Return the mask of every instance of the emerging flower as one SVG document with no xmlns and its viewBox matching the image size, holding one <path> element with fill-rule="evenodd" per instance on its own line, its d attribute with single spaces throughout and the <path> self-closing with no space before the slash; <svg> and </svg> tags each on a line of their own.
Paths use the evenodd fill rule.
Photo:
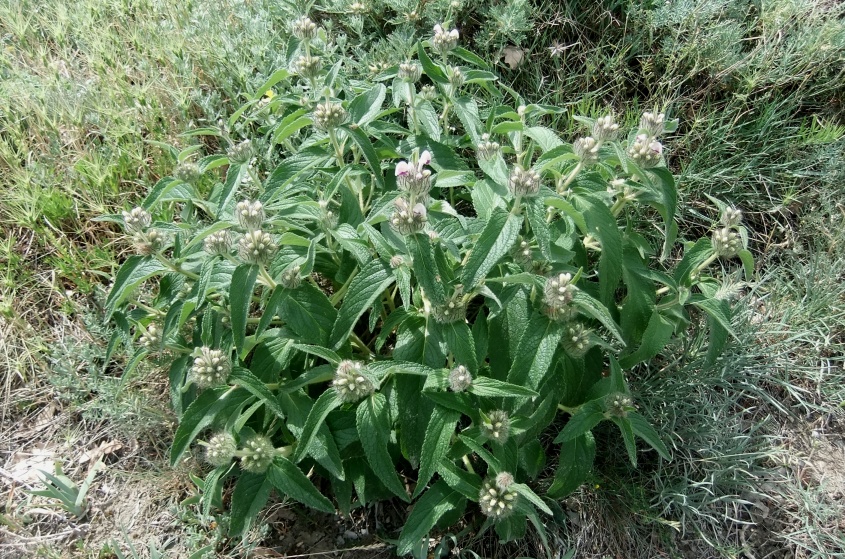
<svg viewBox="0 0 845 559">
<path fill-rule="evenodd" d="M 401 197 L 395 200 L 394 205 L 395 209 L 390 218 L 390 223 L 394 230 L 403 235 L 410 235 L 420 231 L 424 228 L 427 217 L 427 211 L 425 207 L 422 203 L 416 203 L 412 210 L 408 202 L 405 198 Z"/>
<path fill-rule="evenodd" d="M 502 491 L 506 491 L 512 486 L 515 481 L 513 475 L 508 472 L 503 471 L 498 474 L 495 479 L 496 486 Z"/>
<path fill-rule="evenodd" d="M 231 147 L 227 151 L 227 156 L 233 163 L 244 164 L 248 163 L 254 154 L 253 147 L 251 141 L 247 139 Z"/>
<path fill-rule="evenodd" d="M 453 392 L 463 392 L 471 386 L 472 380 L 472 376 L 468 369 L 464 365 L 460 365 L 450 371 L 449 378 L 449 386 Z"/>
<path fill-rule="evenodd" d="M 302 55 L 295 60 L 292 65 L 292 72 L 310 81 L 319 75 L 321 68 L 321 61 L 319 57 L 307 55 Z"/>
<path fill-rule="evenodd" d="M 201 173 L 197 164 L 193 162 L 184 161 L 175 168 L 173 172 L 174 177 L 186 183 L 190 183 L 192 184 L 199 180 Z"/>
<path fill-rule="evenodd" d="M 371 381 L 361 374 L 363 366 L 362 362 L 357 362 L 349 360 L 343 360 L 339 364 L 332 384 L 341 400 L 352 403 L 357 402 L 367 397 L 374 392 L 374 387 Z"/>
<path fill-rule="evenodd" d="M 208 235 L 204 240 L 204 248 L 207 253 L 218 256 L 228 256 L 231 251 L 232 243 L 231 236 L 228 230 L 225 229 Z"/>
<path fill-rule="evenodd" d="M 424 100 L 431 101 L 435 100 L 437 97 L 437 91 L 433 85 L 423 85 L 420 90 L 420 95 Z"/>
<path fill-rule="evenodd" d="M 403 256 L 399 255 L 396 255 L 392 256 L 389 263 L 391 268 L 395 269 L 398 268 L 404 264 L 404 260 Z"/>
<path fill-rule="evenodd" d="M 619 130 L 619 125 L 615 123 L 611 114 L 597 119 L 593 127 L 592 136 L 598 143 L 614 140 Z"/>
<path fill-rule="evenodd" d="M 512 489 L 510 485 L 506 488 L 500 487 L 497 482 L 499 475 L 495 480 L 487 479 L 483 484 L 479 496 L 479 504 L 482 511 L 485 515 L 496 520 L 503 519 L 513 512 L 515 502 L 517 498 L 517 493 Z"/>
<path fill-rule="evenodd" d="M 230 374 L 232 369 L 232 365 L 230 357 L 220 350 L 207 347 L 202 347 L 200 356 L 195 359 L 190 371 L 193 382 L 201 389 L 217 386 L 226 383 Z"/>
<path fill-rule="evenodd" d="M 241 467 L 246 471 L 259 474 L 265 472 L 272 462 L 276 452 L 275 448 L 269 438 L 261 435 L 257 435 L 247 441 L 241 452 Z"/>
<path fill-rule="evenodd" d="M 501 444 L 505 444 L 509 437 L 510 423 L 508 413 L 502 410 L 493 410 L 486 415 L 482 413 L 482 421 L 480 428 L 483 435 Z"/>
<path fill-rule="evenodd" d="M 729 227 L 725 227 L 714 231 L 711 242 L 714 250 L 718 256 L 725 258 L 733 258 L 742 248 L 742 242 L 738 232 Z"/>
<path fill-rule="evenodd" d="M 662 134 L 665 130 L 666 117 L 664 113 L 657 114 L 650 112 L 644 112 L 640 120 L 639 127 L 639 132 L 653 139 Z"/>
<path fill-rule="evenodd" d="M 446 72 L 450 85 L 453 91 L 457 91 L 465 83 L 466 79 L 459 67 L 454 66 L 447 68 Z"/>
<path fill-rule="evenodd" d="M 260 230 L 265 216 L 263 206 L 260 201 L 242 200 L 236 206 L 235 215 L 240 226 L 249 231 Z"/>
<path fill-rule="evenodd" d="M 476 148 L 477 155 L 480 159 L 485 161 L 494 159 L 499 155 L 501 146 L 498 142 L 494 142 L 490 140 L 490 136 L 487 132 L 481 135 L 481 141 Z"/>
<path fill-rule="evenodd" d="M 590 136 L 577 139 L 573 145 L 573 151 L 578 157 L 581 162 L 586 166 L 590 166 L 594 164 L 598 161 L 598 153 L 600 146 L 596 139 Z"/>
<path fill-rule="evenodd" d="M 357 15 L 359 16 L 365 14 L 367 10 L 367 8 L 365 4 L 359 1 L 354 1 L 349 7 L 350 13 L 353 15 Z"/>
<path fill-rule="evenodd" d="M 317 26 L 311 19 L 306 16 L 303 16 L 294 21 L 292 28 L 292 32 L 295 37 L 302 41 L 306 41 L 307 42 L 313 40 L 317 35 Z"/>
<path fill-rule="evenodd" d="M 440 323 L 451 323 L 465 320 L 467 304 L 463 299 L 463 291 L 462 287 L 458 286 L 451 297 L 445 303 L 438 305 L 432 305 L 431 313 L 434 319 Z"/>
<path fill-rule="evenodd" d="M 613 393 L 607 395 L 604 400 L 605 408 L 605 415 L 609 416 L 622 418 L 627 417 L 628 412 L 633 410 L 633 401 L 628 395 L 621 393 Z"/>
<path fill-rule="evenodd" d="M 163 234 L 155 229 L 144 231 L 145 232 L 138 232 L 133 235 L 133 239 L 135 247 L 139 254 L 143 256 L 148 256 L 159 252 L 165 244 L 165 239 Z"/>
<path fill-rule="evenodd" d="M 563 349 L 571 356 L 577 358 L 583 357 L 593 344 L 591 337 L 591 330 L 586 328 L 579 322 L 574 322 L 566 326 L 562 340 Z"/>
<path fill-rule="evenodd" d="M 301 267 L 298 265 L 292 265 L 285 270 L 281 275 L 280 282 L 284 288 L 292 290 L 298 288 L 302 281 L 300 275 Z"/>
<path fill-rule="evenodd" d="M 431 171 L 423 167 L 430 164 L 432 159 L 430 151 L 426 150 L 417 157 L 415 153 L 410 162 L 402 160 L 396 165 L 395 174 L 397 181 L 397 186 L 400 190 L 409 193 L 412 200 L 424 200 L 427 196 L 431 187 Z"/>
<path fill-rule="evenodd" d="M 532 169 L 523 169 L 520 165 L 515 165 L 510 177 L 508 187 L 512 194 L 517 197 L 531 197 L 535 196 L 539 193 L 541 176 Z"/>
<path fill-rule="evenodd" d="M 568 318 L 571 314 L 570 303 L 574 295 L 576 287 L 570 283 L 572 278 L 571 274 L 567 273 L 563 273 L 547 279 L 544 288 L 544 301 L 547 306 L 547 311 L 550 317 L 554 319 L 560 320 Z"/>
<path fill-rule="evenodd" d="M 223 432 L 215 435 L 209 440 L 206 447 L 205 456 L 206 461 L 211 465 L 216 467 L 228 465 L 234 456 L 237 450 L 237 445 L 234 437 L 229 432 Z"/>
<path fill-rule="evenodd" d="M 136 233 L 141 232 L 151 225 L 152 217 L 150 213 L 141 207 L 136 207 L 128 212 L 126 211 L 122 212 L 125 228 L 130 233 Z"/>
<path fill-rule="evenodd" d="M 457 47 L 459 37 L 459 33 L 457 29 L 453 29 L 447 32 L 440 24 L 434 25 L 434 35 L 432 41 L 433 48 L 443 54 L 445 54 Z"/>
<path fill-rule="evenodd" d="M 246 233 L 240 240 L 238 244 L 238 252 L 240 257 L 245 263 L 252 264 L 265 265 L 269 263 L 278 248 L 270 235 L 260 230 L 254 230 Z"/>
<path fill-rule="evenodd" d="M 419 64 L 411 62 L 407 62 L 399 64 L 398 76 L 402 81 L 413 84 L 420 80 L 422 73 L 422 68 Z"/>
<path fill-rule="evenodd" d="M 158 351 L 162 343 L 162 335 L 163 333 L 160 327 L 154 323 L 148 325 L 139 338 L 139 344 L 144 348 L 150 351 Z"/>
<path fill-rule="evenodd" d="M 347 120 L 348 114 L 340 103 L 332 102 L 319 103 L 315 108 L 313 115 L 313 119 L 315 127 L 321 130 L 331 130 L 337 128 Z"/>
<path fill-rule="evenodd" d="M 739 226 L 742 220 L 742 212 L 737 209 L 728 207 L 724 211 L 721 217 L 722 224 L 726 227 L 735 227 Z"/>
<path fill-rule="evenodd" d="M 659 163 L 662 152 L 662 144 L 645 134 L 639 134 L 628 150 L 628 154 L 634 161 L 638 165 L 643 168 L 650 168 L 655 166 Z"/>
</svg>

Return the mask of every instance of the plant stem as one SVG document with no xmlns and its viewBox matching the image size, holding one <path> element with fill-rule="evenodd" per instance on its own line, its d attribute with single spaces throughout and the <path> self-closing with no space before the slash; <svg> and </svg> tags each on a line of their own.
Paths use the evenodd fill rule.
<svg viewBox="0 0 845 559">
<path fill-rule="evenodd" d="M 352 331 L 350 334 L 350 339 L 355 346 L 359 349 L 364 352 L 366 357 L 369 357 L 371 354 L 371 352 L 365 343 Z"/>
<path fill-rule="evenodd" d="M 561 404 L 558 404 L 558 409 L 562 411 L 571 415 L 573 415 L 579 410 L 580 406 L 572 407 L 568 407 Z"/>
<path fill-rule="evenodd" d="M 716 260 L 718 259 L 719 255 L 715 253 L 714 253 L 706 260 L 696 268 L 696 272 L 701 272 Z"/>
<path fill-rule="evenodd" d="M 199 279 L 199 275 L 189 271 L 185 270 L 179 265 L 172 262 L 166 257 L 161 253 L 157 253 L 158 261 L 173 271 L 183 275 L 194 280 Z"/>
<path fill-rule="evenodd" d="M 266 267 L 262 264 L 259 268 L 259 274 L 264 283 L 271 289 L 276 289 L 277 284 L 269 274 L 266 269 Z"/>
<path fill-rule="evenodd" d="M 558 193 L 561 193 L 567 189 L 567 188 L 572 182 L 583 167 L 583 163 L 579 162 L 572 170 L 558 190 Z"/>
<path fill-rule="evenodd" d="M 337 304 L 343 297 L 348 289 L 351 282 L 357 273 L 357 266 L 356 268 L 349 277 L 346 282 L 342 285 L 340 289 L 333 294 L 330 300 L 333 305 L 337 305 Z"/>
</svg>

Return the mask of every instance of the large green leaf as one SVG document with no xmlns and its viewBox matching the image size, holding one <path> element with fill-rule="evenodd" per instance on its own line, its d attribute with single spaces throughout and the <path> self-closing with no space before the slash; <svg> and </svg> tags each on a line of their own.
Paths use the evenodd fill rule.
<svg viewBox="0 0 845 559">
<path fill-rule="evenodd" d="M 167 270 L 163 265 L 153 258 L 137 255 L 133 255 L 126 260 L 119 270 L 115 278 L 114 284 L 105 304 L 106 314 L 106 320 L 110 318 L 116 307 L 120 304 L 144 281 Z"/>
<path fill-rule="evenodd" d="M 564 442 L 560 448 L 560 456 L 552 484 L 546 493 L 549 497 L 555 499 L 562 499 L 577 489 L 585 480 L 591 471 L 596 452 L 594 439 L 591 433 L 586 433 Z"/>
<path fill-rule="evenodd" d="M 537 312 L 531 318 L 521 337 L 508 374 L 508 382 L 512 384 L 525 387 L 531 390 L 535 390 L 551 365 L 555 353 L 563 333 L 563 328 L 560 324 L 541 313 Z"/>
<path fill-rule="evenodd" d="M 231 500 L 231 522 L 229 528 L 229 537 L 236 537 L 242 535 L 265 505 L 272 490 L 272 485 L 268 478 L 265 474 L 256 474 L 248 472 L 243 472 L 236 483 Z"/>
<path fill-rule="evenodd" d="M 413 497 L 416 498 L 424 489 L 430 480 L 441 461 L 446 455 L 457 423 L 461 416 L 459 412 L 436 405 L 428 423 L 422 448 L 420 467 L 417 478 L 417 485 Z"/>
<path fill-rule="evenodd" d="M 413 273 L 419 285 L 423 288 L 428 299 L 437 305 L 445 303 L 445 295 L 443 281 L 440 277 L 434 258 L 430 239 L 426 233 L 419 233 L 406 238 L 406 243 L 413 259 Z"/>
<path fill-rule="evenodd" d="M 609 308 L 615 308 L 614 296 L 619 282 L 622 278 L 623 247 L 621 234 L 618 227 L 617 222 L 604 200 L 590 194 L 581 194 L 575 198 L 576 204 L 583 213 L 589 233 L 599 240 L 601 244 L 601 254 L 599 258 L 600 296 L 602 302 Z"/>
<path fill-rule="evenodd" d="M 247 369 L 240 367 L 234 367 L 230 375 L 229 380 L 233 383 L 244 388 L 258 398 L 269 409 L 280 418 L 284 419 L 285 415 L 284 411 L 278 403 L 276 398 L 266 385 Z"/>
<path fill-rule="evenodd" d="M 630 368 L 657 355 L 666 345 L 670 339 L 674 330 L 674 325 L 668 320 L 661 315 L 657 309 L 655 309 L 648 323 L 648 325 L 642 337 L 642 343 L 636 351 L 619 359 L 620 365 L 624 368 Z"/>
<path fill-rule="evenodd" d="M 258 266 L 243 264 L 236 268 L 233 274 L 230 289 L 231 321 L 232 331 L 235 347 L 240 351 L 244 346 L 245 335 L 248 315 L 255 283 L 258 273 Z"/>
<path fill-rule="evenodd" d="M 245 402 L 251 395 L 242 389 L 231 392 L 229 387 L 219 387 L 204 391 L 198 398 L 188 406 L 181 419 L 173 439 L 170 454 L 171 465 L 176 465 L 190 444 L 201 431 L 213 423 L 215 419 L 227 417 Z"/>
<path fill-rule="evenodd" d="M 292 458 L 293 462 L 298 462 L 304 458 L 309 452 L 319 429 L 330 412 L 340 406 L 342 403 L 334 390 L 330 388 L 324 391 L 316 401 L 310 411 L 304 426 Z"/>
<path fill-rule="evenodd" d="M 393 493 L 405 501 L 409 501 L 406 491 L 396 471 L 391 457 L 388 451 L 389 437 L 391 426 L 386 400 L 382 394 L 376 392 L 358 404 L 356 415 L 356 422 L 359 438 L 370 466 L 383 484 Z"/>
<path fill-rule="evenodd" d="M 330 345 L 332 349 L 337 350 L 345 343 L 357 321 L 366 310 L 370 308 L 381 293 L 393 283 L 394 277 L 389 267 L 376 258 L 362 268 L 350 283 L 347 293 L 340 309 L 330 337 Z"/>
<path fill-rule="evenodd" d="M 468 391 L 480 397 L 501 397 L 505 398 L 518 397 L 536 397 L 540 395 L 534 390 L 523 386 L 501 381 L 493 378 L 485 377 L 474 377 Z"/>
<path fill-rule="evenodd" d="M 386 87 L 379 83 L 368 90 L 355 97 L 349 105 L 348 111 L 350 120 L 359 126 L 363 126 L 376 118 L 380 111 L 386 96 Z"/>
<path fill-rule="evenodd" d="M 453 354 L 456 365 L 464 365 L 474 374 L 478 369 L 478 365 L 474 341 L 473 337 L 468 325 L 463 321 L 439 325 L 436 325 L 441 329 L 444 340 L 448 349 Z"/>
<path fill-rule="evenodd" d="M 491 214 L 490 218 L 479 238 L 472 248 L 463 270 L 462 278 L 464 287 L 467 291 L 475 288 L 487 275 L 498 262 L 512 247 L 519 233 L 522 223 L 522 216 L 511 214 L 501 210 L 494 210 Z"/>
<path fill-rule="evenodd" d="M 624 343 L 624 339 L 620 330 L 605 306 L 582 290 L 575 290 L 573 297 L 573 303 L 583 313 L 597 320 L 620 341 Z"/>
<path fill-rule="evenodd" d="M 338 313 L 327 297 L 320 289 L 309 283 L 304 283 L 294 290 L 285 290 L 286 296 L 282 298 L 279 313 L 290 328 L 305 342 L 323 345 L 327 344 Z"/>
<path fill-rule="evenodd" d="M 660 456 L 666 460 L 672 460 L 668 449 L 661 439 L 659 435 L 652 425 L 643 416 L 636 412 L 628 412 L 627 418 L 634 434 L 641 438 L 650 446 L 657 451 Z"/>
<path fill-rule="evenodd" d="M 600 402 L 594 400 L 585 403 L 572 415 L 564 428 L 553 441 L 559 443 L 571 440 L 587 433 L 604 419 L 604 413 Z"/>
<path fill-rule="evenodd" d="M 341 126 L 358 145 L 364 157 L 371 169 L 374 178 L 379 188 L 383 191 L 385 187 L 384 178 L 379 158 L 372 143 L 367 135 L 359 128 L 355 128 L 349 125 Z"/>
<path fill-rule="evenodd" d="M 278 455 L 268 469 L 267 478 L 278 491 L 291 498 L 305 505 L 329 514 L 333 514 L 335 510 L 331 502 L 324 496 L 320 492 L 297 466 L 284 457 Z"/>
<path fill-rule="evenodd" d="M 458 492 L 452 489 L 443 481 L 438 481 L 425 493 L 415 505 L 404 526 L 400 535 L 396 553 L 401 556 L 410 553 L 416 544 L 429 533 L 441 517 L 453 510 L 462 507 L 465 501 L 463 496 Z"/>
</svg>

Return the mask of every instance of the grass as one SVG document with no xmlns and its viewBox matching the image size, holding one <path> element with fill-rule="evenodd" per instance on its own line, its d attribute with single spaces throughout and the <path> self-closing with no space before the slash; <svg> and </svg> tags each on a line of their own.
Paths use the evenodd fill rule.
<svg viewBox="0 0 845 559">
<path fill-rule="evenodd" d="M 575 136 L 574 114 L 598 115 L 611 106 L 630 125 L 644 109 L 666 108 L 682 122 L 679 132 L 667 141 L 671 169 L 680 176 L 682 220 L 707 230 L 714 213 L 705 193 L 740 205 L 752 224 L 759 279 L 738 286 L 735 303 L 738 338 L 714 365 L 704 364 L 705 338 L 697 337 L 638 371 L 632 380 L 642 409 L 672 444 L 674 459 L 667 464 L 646 453 L 638 471 L 613 458 L 597 464 L 594 482 L 565 501 L 552 531 L 561 548 L 576 548 L 581 556 L 761 557 L 782 548 L 799 557 L 845 557 L 845 532 L 836 496 L 845 479 L 839 447 L 845 430 L 845 313 L 843 209 L 845 186 L 845 6 L 825 0 L 678 0 L 659 2 L 538 1 L 470 7 L 463 28 L 494 54 L 512 42 L 526 50 L 522 65 L 513 70 L 500 60 L 496 70 L 531 100 L 570 109 L 555 125 Z M 177 504 L 192 491 L 161 464 L 172 424 L 164 396 L 166 379 L 154 366 L 143 367 L 130 379 L 121 379 L 101 363 L 108 332 L 97 326 L 103 289 L 125 248 L 112 228 L 91 218 L 125 208 L 174 165 L 161 142 L 184 148 L 193 140 L 179 135 L 188 128 L 228 117 L 243 92 L 255 90 L 285 59 L 278 37 L 287 24 L 285 9 L 268 0 L 230 0 L 220 3 L 108 0 L 55 3 L 24 0 L 0 5 L 0 354 L 5 407 L 0 408 L 3 468 L 17 456 L 16 427 L 32 428 L 55 399 L 64 429 L 36 431 L 35 439 L 71 457 L 74 442 L 88 448 L 110 439 L 138 443 L 106 458 L 111 468 L 104 481 L 95 482 L 92 498 L 106 501 L 98 486 L 142 487 L 162 503 L 171 524 L 155 531 L 161 541 L 184 536 L 194 551 L 220 538 L 190 507 Z M 91 535 L 77 546 L 43 539 L 40 556 L 99 556 L 125 525 L 97 520 L 111 532 Z M 31 505 L 6 486 L 7 504 L 0 515 L 4 533 L 14 530 Z M 375 54 L 361 52 L 361 60 L 380 60 L 408 41 L 394 38 L 374 43 Z M 411 3 L 387 1 L 374 5 L 394 22 Z M 470 549 L 494 552 L 496 544 L 485 537 Z M 139 532 L 130 535 L 139 550 L 154 542 Z M 613 435 L 598 433 L 602 443 L 613 448 L 621 444 Z M 533 15 L 534 32 L 526 32 L 526 14 Z M 24 548 L 0 547 L 0 555 Z"/>
</svg>

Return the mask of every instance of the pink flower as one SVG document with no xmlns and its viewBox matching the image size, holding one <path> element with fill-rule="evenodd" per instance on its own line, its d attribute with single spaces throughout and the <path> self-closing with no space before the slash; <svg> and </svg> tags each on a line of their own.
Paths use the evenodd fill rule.
<svg viewBox="0 0 845 559">
<path fill-rule="evenodd" d="M 430 151 L 426 150 L 425 149 L 420 156 L 419 161 L 419 168 L 420 168 L 424 165 L 429 165 L 431 161 L 432 157 Z"/>
<path fill-rule="evenodd" d="M 408 162 L 403 160 L 399 162 L 396 166 L 395 171 L 395 176 L 399 177 L 400 176 L 406 176 L 411 174 L 412 168 Z"/>
<path fill-rule="evenodd" d="M 651 150 L 655 153 L 659 155 L 663 153 L 662 152 L 663 147 L 661 143 L 657 141 L 653 141 L 649 146 Z"/>
</svg>

